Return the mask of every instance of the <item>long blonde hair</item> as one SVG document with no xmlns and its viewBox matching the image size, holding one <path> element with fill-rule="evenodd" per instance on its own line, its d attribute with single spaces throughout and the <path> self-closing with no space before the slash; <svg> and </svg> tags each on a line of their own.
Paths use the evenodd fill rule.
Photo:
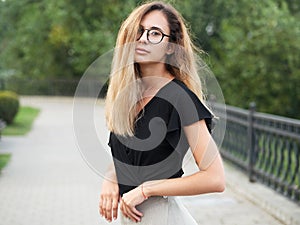
<svg viewBox="0 0 300 225">
<path fill-rule="evenodd" d="M 183 82 L 198 96 L 200 100 L 203 100 L 202 85 L 197 70 L 197 66 L 200 59 L 197 57 L 198 50 L 191 41 L 189 34 L 182 17 L 171 5 L 161 2 L 151 2 L 143 5 L 136 8 L 123 23 L 119 31 L 113 59 L 109 85 L 106 98 L 106 120 L 108 129 L 116 134 L 124 136 L 133 136 L 136 119 L 137 103 L 141 98 L 142 92 L 138 81 L 140 77 L 138 64 L 134 63 L 134 47 L 131 45 L 136 42 L 138 29 L 141 21 L 145 15 L 152 11 L 157 10 L 161 11 L 166 16 L 170 29 L 170 42 L 181 47 L 175 49 L 174 53 L 167 57 L 165 64 L 168 71 L 177 79 Z"/>
</svg>

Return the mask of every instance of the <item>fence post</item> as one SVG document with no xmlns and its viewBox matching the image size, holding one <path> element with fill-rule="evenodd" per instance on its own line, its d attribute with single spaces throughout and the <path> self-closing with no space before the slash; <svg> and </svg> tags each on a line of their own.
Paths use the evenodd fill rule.
<svg viewBox="0 0 300 225">
<path fill-rule="evenodd" d="M 251 182 L 255 182 L 255 179 L 253 173 L 254 163 L 255 165 L 254 158 L 255 154 L 254 150 L 255 145 L 254 140 L 254 130 L 253 126 L 254 118 L 254 114 L 256 109 L 256 105 L 255 102 L 251 102 L 250 105 L 249 109 L 248 122 L 248 138 L 247 136 L 248 142 L 248 158 L 249 162 L 248 167 L 248 171 L 249 181 Z"/>
</svg>

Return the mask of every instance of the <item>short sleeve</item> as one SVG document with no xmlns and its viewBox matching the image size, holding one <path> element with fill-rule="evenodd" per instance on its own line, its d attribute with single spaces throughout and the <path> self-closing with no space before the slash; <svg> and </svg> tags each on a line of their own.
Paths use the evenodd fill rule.
<svg viewBox="0 0 300 225">
<path fill-rule="evenodd" d="M 179 92 L 176 98 L 175 104 L 173 105 L 173 109 L 170 114 L 168 126 L 168 131 L 173 131 L 179 129 L 183 126 L 187 126 L 204 119 L 208 129 L 210 133 L 211 131 L 213 114 L 210 111 L 193 92 L 184 86 L 184 87 L 180 88 Z"/>
<path fill-rule="evenodd" d="M 209 130 L 211 132 L 212 114 L 208 109 L 199 99 L 192 91 L 188 90 L 187 93 L 187 96 L 182 97 L 179 98 L 180 112 L 180 117 L 183 126 L 187 126 L 204 119 Z M 188 96 L 189 100 L 185 98 Z"/>
</svg>

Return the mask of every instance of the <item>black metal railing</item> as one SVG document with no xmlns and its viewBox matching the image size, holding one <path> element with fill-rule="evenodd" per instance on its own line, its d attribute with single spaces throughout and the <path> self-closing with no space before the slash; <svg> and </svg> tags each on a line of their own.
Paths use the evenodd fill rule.
<svg viewBox="0 0 300 225">
<path fill-rule="evenodd" d="M 269 114 L 261 113 L 255 111 L 255 104 L 251 104 L 249 110 L 246 110 L 230 106 L 226 106 L 226 114 L 224 111 L 224 105 L 213 104 L 213 109 L 220 118 L 226 121 L 226 130 L 220 151 L 224 158 L 232 162 L 247 172 L 251 182 L 260 181 L 298 203 L 300 203 L 300 120 L 292 119 Z M 215 139 L 222 138 L 216 132 Z"/>
<path fill-rule="evenodd" d="M 99 97 L 104 97 L 107 86 L 106 88 L 106 83 L 100 81 L 95 79 L 89 80 L 86 79 L 82 81 L 74 79 L 59 79 L 55 78 L 49 79 L 51 78 L 45 79 L 47 78 L 41 79 L 37 79 L 18 77 L 11 77 L 7 78 L 0 78 L 0 90 L 8 90 L 13 91 L 20 95 L 35 95 L 58 96 L 74 96 L 79 83 L 81 82 L 81 88 L 80 95 L 85 96 L 93 96 L 94 98 L 95 93 L 99 92 Z"/>
</svg>

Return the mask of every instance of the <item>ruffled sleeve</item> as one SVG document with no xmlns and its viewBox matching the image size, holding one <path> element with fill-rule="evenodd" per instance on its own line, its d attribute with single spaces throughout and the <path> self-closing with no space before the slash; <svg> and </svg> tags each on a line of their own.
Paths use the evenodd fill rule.
<svg viewBox="0 0 300 225">
<path fill-rule="evenodd" d="M 167 125 L 167 132 L 166 139 L 170 144 L 173 148 L 186 149 L 188 146 L 187 140 L 181 135 L 183 131 L 182 129 L 184 126 L 188 126 L 199 121 L 204 119 L 209 132 L 211 133 L 212 123 L 213 116 L 209 109 L 203 104 L 195 94 L 182 83 L 179 83 L 179 85 L 173 87 L 176 88 L 176 95 L 172 95 L 172 98 L 169 102 L 171 106 L 169 112 L 169 119 Z M 185 152 L 181 152 L 184 157 Z"/>
<path fill-rule="evenodd" d="M 176 101 L 174 101 L 173 107 L 171 111 L 167 128 L 169 132 L 177 130 L 184 126 L 187 126 L 204 119 L 208 129 L 210 133 L 211 131 L 213 114 L 209 110 L 199 99 L 194 93 L 187 88 L 182 88 L 179 93 L 176 97 Z"/>
</svg>

